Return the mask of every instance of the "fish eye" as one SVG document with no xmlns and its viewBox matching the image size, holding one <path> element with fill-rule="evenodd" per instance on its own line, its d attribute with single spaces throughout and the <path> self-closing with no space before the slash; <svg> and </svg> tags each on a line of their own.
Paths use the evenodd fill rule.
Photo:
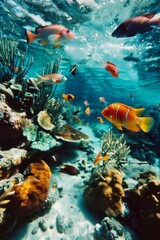
<svg viewBox="0 0 160 240">
<path fill-rule="evenodd" d="M 70 31 L 71 30 L 67 29 L 66 32 L 69 33 Z"/>
</svg>

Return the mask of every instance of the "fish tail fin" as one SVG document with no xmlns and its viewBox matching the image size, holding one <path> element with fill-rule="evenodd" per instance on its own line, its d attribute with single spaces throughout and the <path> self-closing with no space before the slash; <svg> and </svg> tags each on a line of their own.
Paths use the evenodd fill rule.
<svg viewBox="0 0 160 240">
<path fill-rule="evenodd" d="M 38 79 L 37 83 L 41 82 L 43 80 L 43 76 L 40 75 L 36 73 L 36 74 L 38 78 Z"/>
<path fill-rule="evenodd" d="M 141 122 L 139 123 L 139 127 L 145 132 L 147 133 L 148 132 L 151 130 L 154 124 L 154 119 L 151 117 L 141 117 Z"/>
<path fill-rule="evenodd" d="M 27 30 L 25 30 L 25 31 L 27 38 L 27 44 L 29 44 L 33 42 L 36 38 L 36 34 L 33 33 Z"/>
<path fill-rule="evenodd" d="M 107 64 L 104 60 L 102 63 L 102 67 L 104 68 L 108 65 Z"/>
</svg>

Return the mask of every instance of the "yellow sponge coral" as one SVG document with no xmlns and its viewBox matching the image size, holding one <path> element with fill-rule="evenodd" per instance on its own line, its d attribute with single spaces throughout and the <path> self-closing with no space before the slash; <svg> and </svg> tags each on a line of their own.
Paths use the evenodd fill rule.
<svg viewBox="0 0 160 240">
<path fill-rule="evenodd" d="M 112 169 L 103 174 L 104 180 L 103 179 L 99 177 L 98 173 L 93 173 L 89 181 L 89 185 L 86 188 L 84 192 L 84 198 L 86 202 L 87 206 L 95 210 L 100 210 L 104 212 L 110 217 L 115 217 L 122 213 L 122 197 L 124 193 L 122 186 L 122 176 L 121 174 L 118 170 Z"/>
</svg>

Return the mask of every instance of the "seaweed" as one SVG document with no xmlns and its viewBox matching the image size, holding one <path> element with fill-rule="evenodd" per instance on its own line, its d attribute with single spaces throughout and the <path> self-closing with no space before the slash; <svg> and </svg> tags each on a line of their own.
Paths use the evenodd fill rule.
<svg viewBox="0 0 160 240">
<path fill-rule="evenodd" d="M 23 54 L 17 47 L 17 42 L 13 40 L 6 38 L 8 37 L 3 36 L 2 32 L 0 32 L 0 71 L 0 78 L 2 83 L 5 82 L 7 82 L 14 77 L 15 77 L 15 82 L 20 83 L 31 67 L 34 62 L 34 58 L 32 57 L 28 59 L 26 59 L 27 52 L 28 48 L 26 47 L 25 51 Z"/>
</svg>

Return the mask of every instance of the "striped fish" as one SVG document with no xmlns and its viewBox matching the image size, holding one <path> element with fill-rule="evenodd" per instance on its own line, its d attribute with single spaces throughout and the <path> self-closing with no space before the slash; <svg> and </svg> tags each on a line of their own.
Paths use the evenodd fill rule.
<svg viewBox="0 0 160 240">
<path fill-rule="evenodd" d="M 102 115 L 116 127 L 120 130 L 123 130 L 122 126 L 123 127 L 134 132 L 138 132 L 141 130 L 145 132 L 149 132 L 152 128 L 154 124 L 154 119 L 151 117 L 141 117 L 145 109 L 146 108 L 140 108 L 136 109 L 121 103 L 114 103 L 110 105 L 102 110 Z"/>
</svg>

